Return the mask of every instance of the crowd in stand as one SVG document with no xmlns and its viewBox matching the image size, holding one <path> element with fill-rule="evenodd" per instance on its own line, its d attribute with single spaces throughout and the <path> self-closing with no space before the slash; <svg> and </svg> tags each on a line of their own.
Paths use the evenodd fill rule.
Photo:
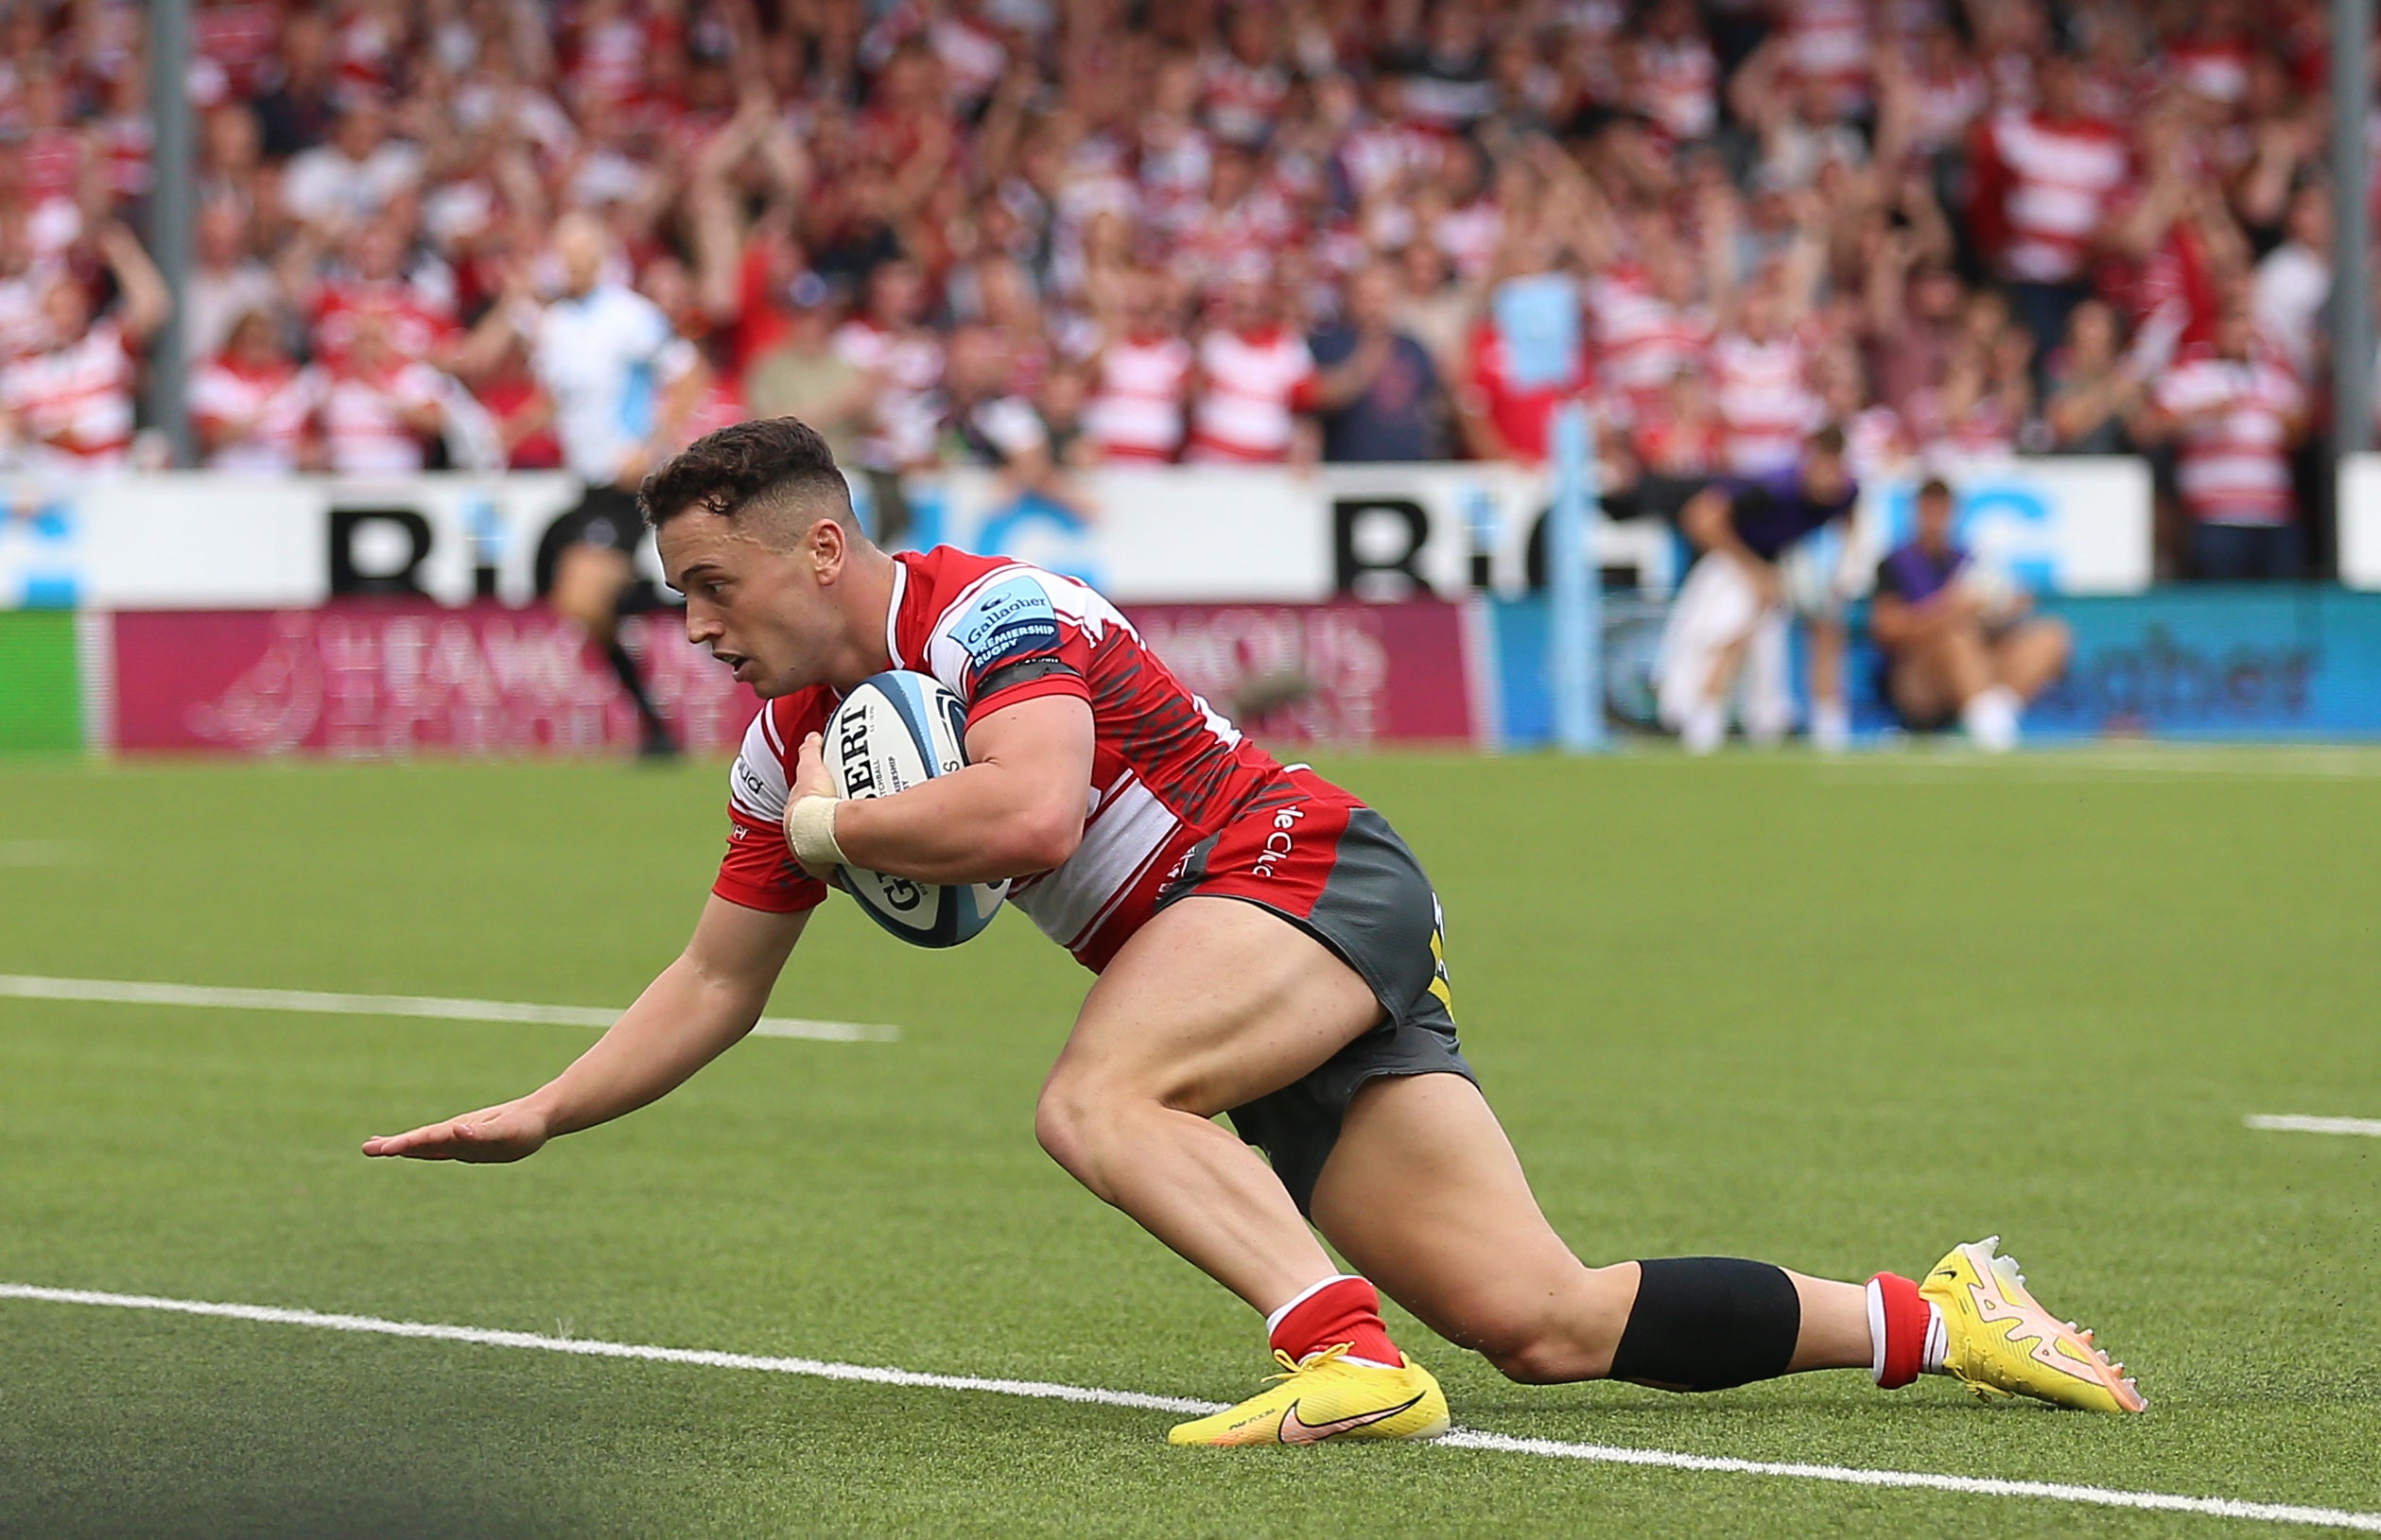
<svg viewBox="0 0 2381 1540">
<path fill-rule="evenodd" d="M 2320 0 L 198 0 L 196 271 L 177 315 L 131 230 L 150 185 L 142 7 L 128 0 L 15 0 L 0 27 L 0 424 L 14 461 L 89 468 L 139 459 L 134 403 L 145 338 L 170 323 L 187 343 L 200 453 L 213 466 L 391 473 L 435 463 L 555 467 L 565 454 L 525 318 L 561 287 L 550 233 L 575 211 L 608 232 L 608 279 L 652 300 L 696 360 L 651 449 L 746 415 L 793 412 L 818 424 L 847 460 L 882 476 L 950 461 L 994 464 L 1063 497 L 1070 467 L 1124 463 L 1543 458 L 1554 389 L 1517 380 L 1487 302 L 1504 279 L 1553 272 L 1576 280 L 1585 378 L 1618 480 L 1756 472 L 1777 465 L 1822 421 L 1844 426 L 1857 469 L 2028 452 L 2156 452 L 2190 531 L 2179 558 L 2212 575 L 2297 571 L 2304 469 L 2292 457 L 2322 421 L 2332 190 L 2324 180 L 2327 55 Z"/>
</svg>

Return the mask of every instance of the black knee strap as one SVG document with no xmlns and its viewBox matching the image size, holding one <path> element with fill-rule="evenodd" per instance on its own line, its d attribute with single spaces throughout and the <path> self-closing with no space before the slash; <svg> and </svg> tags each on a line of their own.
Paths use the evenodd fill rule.
<svg viewBox="0 0 2381 1540">
<path fill-rule="evenodd" d="M 1689 1257 L 1641 1261 L 1641 1285 L 1612 1363 L 1610 1377 L 1701 1391 L 1720 1390 L 1784 1374 L 1799 1336 L 1799 1303 L 1791 1278 L 1778 1266 L 1734 1258 Z"/>
</svg>

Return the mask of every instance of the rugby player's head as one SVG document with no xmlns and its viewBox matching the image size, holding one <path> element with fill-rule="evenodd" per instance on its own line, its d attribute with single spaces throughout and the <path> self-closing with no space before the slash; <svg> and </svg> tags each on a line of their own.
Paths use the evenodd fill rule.
<svg viewBox="0 0 2381 1540">
<path fill-rule="evenodd" d="M 771 698 L 821 683 L 845 687 L 888 666 L 881 653 L 893 563 L 861 534 L 843 474 L 820 434 L 791 416 L 740 423 L 706 435 L 646 476 L 638 495 L 646 519 L 654 528 L 669 581 L 687 597 L 687 640 L 709 649 L 759 694 Z"/>
</svg>

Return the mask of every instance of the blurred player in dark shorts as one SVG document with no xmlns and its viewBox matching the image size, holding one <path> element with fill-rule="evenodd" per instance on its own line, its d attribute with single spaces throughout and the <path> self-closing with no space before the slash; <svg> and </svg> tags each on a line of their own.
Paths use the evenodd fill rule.
<svg viewBox="0 0 2381 1540">
<path fill-rule="evenodd" d="M 700 357 L 656 305 L 610 275 L 619 258 L 609 232 L 586 215 L 570 215 L 556 223 L 552 249 L 563 274 L 563 291 L 542 305 L 521 293 L 499 304 L 483 326 L 507 326 L 528 344 L 532 370 L 553 401 L 566 464 L 588 488 L 582 502 L 547 530 L 535 558 L 536 589 L 562 614 L 581 625 L 603 653 L 638 713 L 643 752 L 669 755 L 676 746 L 633 658 L 618 640 L 619 618 L 665 603 L 651 584 L 635 577 L 633 560 L 644 534 L 635 489 L 648 469 L 680 442 L 679 430 L 705 381 Z"/>
<path fill-rule="evenodd" d="M 1882 693 L 1903 725 L 1915 732 L 1933 732 L 1958 721 L 1977 747 L 1995 753 L 2016 746 L 2021 711 L 2063 672 L 2072 650 L 2071 632 L 2059 619 L 2029 616 L 2027 595 L 1982 567 L 1953 537 L 1955 500 L 1951 487 L 1938 477 L 1921 485 L 1916 498 L 1916 532 L 1880 562 L 1870 612 L 1870 633 L 1883 657 Z"/>
</svg>

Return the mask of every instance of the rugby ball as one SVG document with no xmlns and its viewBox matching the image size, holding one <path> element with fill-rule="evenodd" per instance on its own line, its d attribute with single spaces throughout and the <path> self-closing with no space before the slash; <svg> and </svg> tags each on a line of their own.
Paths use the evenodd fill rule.
<svg viewBox="0 0 2381 1540">
<path fill-rule="evenodd" d="M 965 707 L 959 698 L 928 674 L 898 670 L 876 674 L 856 686 L 833 712 L 823 734 L 826 767 L 839 797 L 860 799 L 889 795 L 965 767 Z M 843 887 L 878 926 L 903 941 L 925 947 L 948 947 L 969 940 L 985 929 L 1007 893 L 1009 883 L 937 886 L 847 866 L 839 869 Z"/>
</svg>

